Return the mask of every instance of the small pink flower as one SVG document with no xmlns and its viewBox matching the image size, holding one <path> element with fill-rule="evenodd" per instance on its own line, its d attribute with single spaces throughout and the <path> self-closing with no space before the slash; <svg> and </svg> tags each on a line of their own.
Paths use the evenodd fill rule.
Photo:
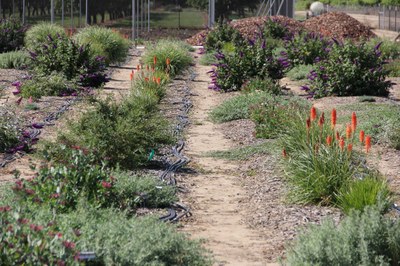
<svg viewBox="0 0 400 266">
<path fill-rule="evenodd" d="M 103 188 L 111 188 L 112 186 L 112 184 L 108 182 L 104 181 L 102 181 L 101 184 Z"/>
<path fill-rule="evenodd" d="M 76 245 L 74 242 L 69 241 L 65 240 L 64 242 L 63 240 L 63 244 L 66 248 L 70 249 L 74 249 Z"/>
</svg>

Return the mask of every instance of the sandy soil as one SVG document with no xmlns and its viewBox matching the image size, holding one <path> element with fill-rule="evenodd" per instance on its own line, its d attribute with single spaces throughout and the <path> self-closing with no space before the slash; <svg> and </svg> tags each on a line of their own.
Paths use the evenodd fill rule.
<svg viewBox="0 0 400 266">
<path fill-rule="evenodd" d="M 266 265 L 266 259 L 263 253 L 265 242 L 258 232 L 248 227 L 243 220 L 245 213 L 240 207 L 241 202 L 245 199 L 246 192 L 241 184 L 241 180 L 237 174 L 238 164 L 212 158 L 204 157 L 204 153 L 214 150 L 227 150 L 235 145 L 223 135 L 221 128 L 208 121 L 208 112 L 220 103 L 224 96 L 211 90 L 207 89 L 209 78 L 206 74 L 210 67 L 197 66 L 196 71 L 198 75 L 191 88 L 194 95 L 192 100 L 194 105 L 191 116 L 191 120 L 196 122 L 189 127 L 187 135 L 187 149 L 185 153 L 192 161 L 191 165 L 200 170 L 197 175 L 187 177 L 191 192 L 185 200 L 189 202 L 193 212 L 193 216 L 185 225 L 183 230 L 192 234 L 192 238 L 206 238 L 206 247 L 212 251 L 217 261 L 217 265 Z"/>
</svg>

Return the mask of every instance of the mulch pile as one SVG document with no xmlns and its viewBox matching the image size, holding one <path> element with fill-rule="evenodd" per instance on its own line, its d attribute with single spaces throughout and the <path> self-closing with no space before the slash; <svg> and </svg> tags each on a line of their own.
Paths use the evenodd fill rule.
<svg viewBox="0 0 400 266">
<path fill-rule="evenodd" d="M 344 13 L 340 12 L 333 12 L 331 13 L 326 13 L 316 17 L 311 18 L 307 20 L 303 23 L 305 30 L 318 33 L 326 37 L 332 37 L 338 39 L 342 41 L 346 39 L 358 40 L 363 39 L 368 39 L 376 36 L 369 28 L 354 18 Z"/>
<path fill-rule="evenodd" d="M 290 32 L 297 32 L 301 30 L 318 33 L 326 37 L 333 37 L 339 39 L 339 40 L 350 39 L 354 40 L 365 39 L 375 36 L 369 28 L 347 14 L 339 12 L 332 12 L 323 14 L 317 17 L 310 18 L 304 22 L 301 22 L 291 18 L 282 16 L 274 16 L 270 17 L 288 28 Z M 249 18 L 241 19 L 230 22 L 230 24 L 242 34 L 246 38 L 254 38 L 259 30 L 267 19 L 267 17 L 253 17 Z M 199 33 L 186 40 L 190 45 L 204 45 L 208 31 L 207 30 L 199 32 Z"/>
</svg>

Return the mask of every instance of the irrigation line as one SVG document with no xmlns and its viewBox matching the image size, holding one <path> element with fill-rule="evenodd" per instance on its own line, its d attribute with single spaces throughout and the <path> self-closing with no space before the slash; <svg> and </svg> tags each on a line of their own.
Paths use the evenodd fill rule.
<svg viewBox="0 0 400 266">
<path fill-rule="evenodd" d="M 165 171 L 161 174 L 160 179 L 168 185 L 173 185 L 179 189 L 184 190 L 184 189 L 177 186 L 177 182 L 174 176 L 177 171 L 190 162 L 190 159 L 183 155 L 183 151 L 185 144 L 184 140 L 180 139 L 175 146 L 172 147 L 172 154 L 178 159 L 171 163 L 167 162 L 167 166 Z M 191 93 L 189 88 L 185 84 L 184 91 L 184 95 L 182 101 L 181 100 L 182 106 L 180 109 L 181 113 L 176 116 L 178 122 L 174 130 L 174 136 L 180 137 L 184 129 L 189 123 L 189 119 L 188 114 L 193 105 L 190 99 Z M 180 203 L 175 203 L 167 210 L 167 214 L 158 218 L 162 221 L 167 222 L 176 222 L 183 217 L 191 214 L 190 209 L 186 206 Z M 197 75 L 193 72 L 186 81 L 193 81 Z"/>
<path fill-rule="evenodd" d="M 54 121 L 56 120 L 72 106 L 76 102 L 80 100 L 79 96 L 71 99 L 67 99 L 63 104 L 58 110 L 47 115 L 43 120 L 43 122 L 39 122 L 33 123 L 25 128 L 20 138 L 20 142 L 13 148 L 4 154 L 2 159 L 0 159 L 0 168 L 4 167 L 8 164 L 20 158 L 27 153 L 23 151 L 26 147 L 30 147 L 38 142 L 38 137 L 41 133 L 41 129 L 46 126 L 50 126 L 54 125 Z"/>
</svg>

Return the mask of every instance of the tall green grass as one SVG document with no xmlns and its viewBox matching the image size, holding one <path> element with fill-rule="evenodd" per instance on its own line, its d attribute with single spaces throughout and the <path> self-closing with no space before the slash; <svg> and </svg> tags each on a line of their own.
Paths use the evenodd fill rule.
<svg viewBox="0 0 400 266">
<path fill-rule="evenodd" d="M 81 29 L 75 36 L 74 34 L 74 39 L 81 45 L 90 45 L 91 52 L 93 56 L 100 56 L 105 57 L 106 64 L 121 62 L 125 60 L 127 56 L 130 43 L 125 39 L 118 33 L 111 30 L 107 28 L 96 26 L 92 26 Z"/>
<path fill-rule="evenodd" d="M 146 51 L 142 58 L 143 62 L 147 65 L 161 71 L 168 72 L 172 76 L 178 75 L 188 68 L 189 65 L 193 63 L 193 59 L 189 53 L 189 48 L 187 44 L 180 41 L 168 40 L 160 40 L 154 44 L 150 44 L 146 47 Z M 171 64 L 167 65 L 167 59 L 168 59 Z"/>
<path fill-rule="evenodd" d="M 0 53 L 0 68 L 3 69 L 20 69 L 24 68 L 28 65 L 29 61 L 29 57 L 27 53 L 23 51 L 13 51 L 15 52 Z"/>
<path fill-rule="evenodd" d="M 37 24 L 30 28 L 26 33 L 25 40 L 24 38 L 25 43 L 25 47 L 29 50 L 33 50 L 36 47 L 43 44 L 44 43 L 46 43 L 46 41 L 49 36 L 54 39 L 58 37 L 59 36 L 66 37 L 65 29 L 62 27 L 58 25 L 49 23 L 50 22 L 43 22 L 38 24 Z"/>
</svg>

